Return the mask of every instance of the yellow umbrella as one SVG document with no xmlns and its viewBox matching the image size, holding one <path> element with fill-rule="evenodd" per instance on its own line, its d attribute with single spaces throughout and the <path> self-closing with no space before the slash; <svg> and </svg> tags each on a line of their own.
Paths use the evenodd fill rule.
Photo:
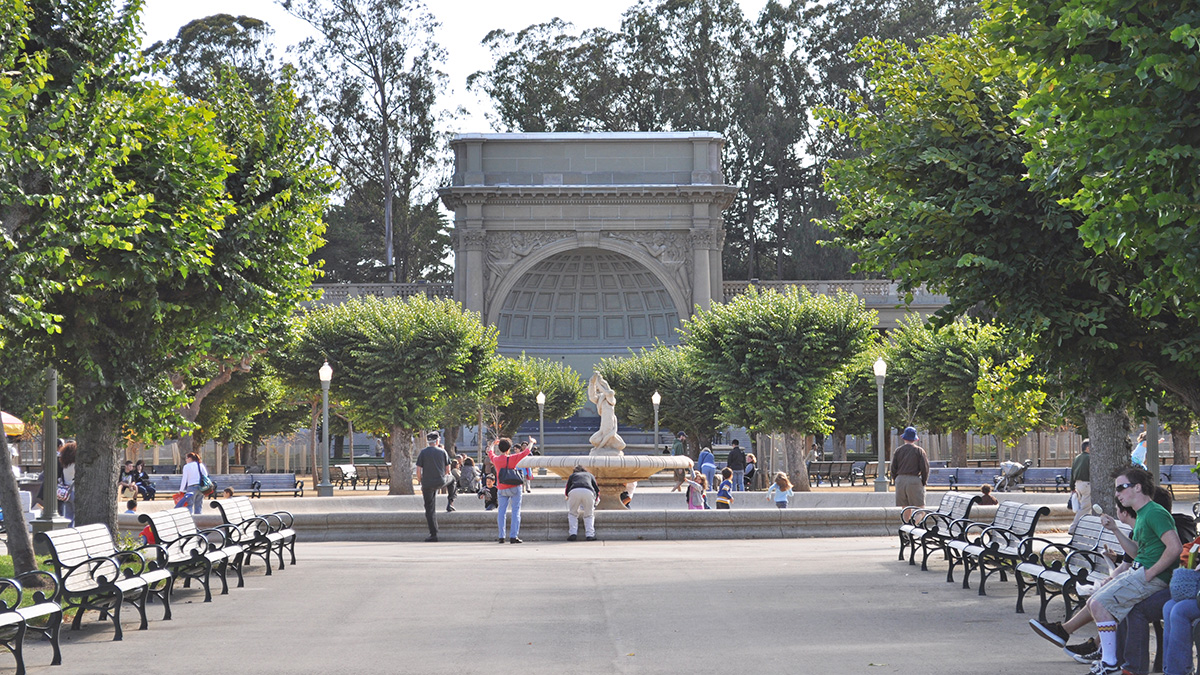
<svg viewBox="0 0 1200 675">
<path fill-rule="evenodd" d="M 18 418 L 6 412 L 0 412 L 0 417 L 2 417 L 4 430 L 5 435 L 16 436 L 23 434 L 25 429 L 24 423 Z"/>
</svg>

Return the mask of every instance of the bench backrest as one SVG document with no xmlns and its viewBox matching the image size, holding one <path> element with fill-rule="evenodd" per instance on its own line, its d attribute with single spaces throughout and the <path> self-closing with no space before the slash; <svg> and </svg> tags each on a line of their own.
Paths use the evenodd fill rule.
<svg viewBox="0 0 1200 675">
<path fill-rule="evenodd" d="M 951 494 L 951 509 L 949 515 L 950 519 L 955 520 L 960 520 L 969 518 L 972 507 L 978 502 L 978 496 L 969 496 L 958 494 Z"/>
<path fill-rule="evenodd" d="M 1200 476 L 1192 472 L 1192 465 L 1180 464 L 1174 465 L 1167 465 L 1160 467 L 1162 477 L 1164 482 L 1189 484 L 1190 483 L 1200 483 Z"/>
<path fill-rule="evenodd" d="M 1015 516 L 1013 525 L 1009 528 L 1014 534 L 1020 537 L 1027 537 L 1032 535 L 1036 529 L 1037 523 L 1040 517 L 1049 513 L 1049 507 L 1030 504 L 1022 504 L 1018 510 Z"/>
<path fill-rule="evenodd" d="M 258 482 L 261 488 L 266 489 L 291 489 L 295 487 L 296 479 L 294 473 L 284 473 L 282 474 L 258 474 L 254 476 L 254 480 Z"/>
<path fill-rule="evenodd" d="M 1099 545 L 1103 534 L 1108 531 L 1101 525 L 1100 516 L 1088 514 L 1080 518 L 1068 544 L 1069 548 L 1084 550 L 1095 550 Z"/>
<path fill-rule="evenodd" d="M 941 468 L 931 468 L 929 473 L 928 484 L 943 485 L 957 482 L 957 475 L 958 469 L 951 467 L 945 467 Z"/>
<path fill-rule="evenodd" d="M 112 556 L 116 551 L 111 534 L 105 524 L 92 524 L 73 528 L 46 531 L 38 534 L 48 542 L 56 573 L 62 581 L 62 588 L 67 591 L 78 593 L 99 587 L 96 577 L 105 577 L 111 581 L 117 577 L 118 569 L 115 564 L 104 563 L 82 567 L 72 574 L 66 574 L 65 568 L 75 567 L 90 559 Z"/>
<path fill-rule="evenodd" d="M 1070 469 L 1065 467 L 1032 467 L 1025 470 L 1023 477 L 1023 482 L 1027 484 L 1034 484 L 1055 485 L 1069 479 Z"/>
<path fill-rule="evenodd" d="M 249 491 L 253 488 L 254 476 L 247 474 L 224 474 L 211 476 L 219 491 L 227 487 L 234 489 L 236 491 Z"/>
<path fill-rule="evenodd" d="M 169 543 L 197 532 L 197 528 L 191 512 L 186 508 L 176 508 L 168 510 L 147 513 L 139 515 L 139 521 L 150 524 L 157 542 L 161 544 Z"/>
<path fill-rule="evenodd" d="M 1025 505 L 1019 502 L 1005 501 L 999 504 L 991 525 L 991 526 L 1012 530 L 1021 507 Z"/>
<path fill-rule="evenodd" d="M 993 478 L 999 473 L 998 468 L 982 468 L 960 467 L 958 473 L 957 478 L 958 484 L 962 486 L 975 487 L 985 484 L 990 486 L 994 484 Z"/>
<path fill-rule="evenodd" d="M 239 524 L 245 521 L 256 517 L 251 499 L 247 497 L 233 497 L 233 498 L 218 500 L 211 503 L 219 509 L 225 523 L 234 524 Z"/>
<path fill-rule="evenodd" d="M 951 492 L 946 492 L 943 496 L 935 512 L 944 515 L 950 515 L 957 502 L 962 496 Z"/>
<path fill-rule="evenodd" d="M 54 560 L 66 567 L 77 565 L 91 558 L 110 556 L 116 551 L 110 531 L 104 524 L 92 524 L 78 527 L 47 531 L 42 533 L 49 542 Z"/>
</svg>

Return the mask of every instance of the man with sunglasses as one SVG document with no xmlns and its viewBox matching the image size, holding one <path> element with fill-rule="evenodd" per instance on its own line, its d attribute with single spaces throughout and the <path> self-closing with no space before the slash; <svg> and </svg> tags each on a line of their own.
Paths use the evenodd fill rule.
<svg viewBox="0 0 1200 675">
<path fill-rule="evenodd" d="M 1035 619 L 1029 623 L 1038 635 L 1063 648 L 1071 634 L 1094 620 L 1099 633 L 1102 658 L 1093 665 L 1090 673 L 1097 675 L 1120 675 L 1121 669 L 1117 662 L 1117 626 L 1140 601 L 1169 586 L 1172 571 L 1177 565 L 1182 548 L 1173 517 L 1166 509 L 1152 500 L 1155 489 L 1151 475 L 1143 469 L 1132 467 L 1114 473 L 1116 499 L 1122 505 L 1135 511 L 1138 516 L 1130 536 L 1123 534 L 1112 517 L 1106 514 L 1101 517 L 1101 524 L 1113 532 L 1133 562 L 1121 564 L 1107 582 L 1090 597 L 1085 606 L 1065 623 L 1043 623 Z"/>
</svg>

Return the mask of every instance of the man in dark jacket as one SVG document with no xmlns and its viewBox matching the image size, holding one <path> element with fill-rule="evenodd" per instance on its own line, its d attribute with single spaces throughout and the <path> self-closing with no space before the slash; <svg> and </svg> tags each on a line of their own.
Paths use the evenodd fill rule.
<svg viewBox="0 0 1200 675">
<path fill-rule="evenodd" d="M 421 451 L 415 462 L 418 482 L 420 483 L 424 500 L 425 514 L 430 535 L 425 541 L 432 542 L 438 541 L 438 528 L 436 518 L 435 497 L 442 487 L 450 487 L 446 512 L 454 512 L 453 502 L 456 496 L 456 490 L 451 472 L 450 461 L 447 453 L 440 445 L 440 435 L 434 432 L 427 435 L 428 446 Z"/>
<path fill-rule="evenodd" d="M 732 448 L 729 453 L 727 459 L 727 467 L 731 469 L 733 473 L 733 491 L 744 491 L 745 487 L 745 482 L 744 478 L 746 466 L 746 456 L 743 450 L 741 449 L 739 440 L 735 439 L 732 442 Z"/>
<path fill-rule="evenodd" d="M 901 437 L 906 442 L 895 450 L 892 457 L 891 472 L 895 482 L 895 499 L 896 506 L 904 507 L 909 506 L 923 507 L 925 503 L 925 489 L 929 474 L 929 463 L 925 450 L 914 443 L 919 439 L 915 428 L 907 426 Z"/>
<path fill-rule="evenodd" d="M 586 541 L 595 541 L 595 522 L 594 513 L 595 507 L 599 500 L 599 490 L 595 477 L 582 466 L 576 466 L 566 482 L 565 494 L 568 505 L 568 541 L 577 541 L 578 520 L 581 516 L 584 520 Z"/>
</svg>

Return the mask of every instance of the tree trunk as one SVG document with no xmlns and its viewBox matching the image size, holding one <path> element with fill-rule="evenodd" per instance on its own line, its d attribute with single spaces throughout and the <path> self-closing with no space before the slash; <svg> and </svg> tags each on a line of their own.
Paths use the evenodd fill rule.
<svg viewBox="0 0 1200 675">
<path fill-rule="evenodd" d="M 807 470 L 807 461 L 809 453 L 810 441 L 802 432 L 794 431 L 784 432 L 784 446 L 788 464 L 789 474 L 795 490 L 799 492 L 805 492 L 812 491 Z"/>
<path fill-rule="evenodd" d="M 1131 429 L 1130 420 L 1127 414 L 1121 410 L 1110 410 L 1099 405 L 1084 412 L 1090 438 L 1090 467 L 1092 503 L 1101 505 L 1105 512 L 1111 515 L 1115 514 L 1114 482 L 1110 477 L 1114 471 L 1128 467 L 1131 448 L 1129 433 Z"/>
<path fill-rule="evenodd" d="M 846 443 L 846 439 L 847 435 L 845 431 L 840 429 L 834 428 L 832 435 L 832 447 L 833 461 L 845 461 L 847 452 Z"/>
<path fill-rule="evenodd" d="M 389 489 L 389 495 L 409 495 L 414 494 L 413 477 L 413 440 L 414 431 L 393 426 L 388 439 L 391 457 L 391 479 Z"/>
<path fill-rule="evenodd" d="M 31 539 L 20 500 L 18 483 L 12 469 L 11 456 L 6 436 L 0 431 L 0 507 L 5 515 L 7 551 L 11 556 L 16 576 L 37 568 Z M 52 485 L 47 487 L 44 493 L 48 499 L 53 499 Z"/>
<path fill-rule="evenodd" d="M 95 390 L 100 387 L 100 383 L 84 378 L 75 381 L 77 400 L 85 403 L 77 403 L 72 410 L 76 431 L 77 451 L 74 488 L 75 525 L 98 523 L 106 524 L 114 535 L 117 531 L 117 480 L 121 443 L 119 418 L 111 413 L 101 412 L 85 402 L 97 400 Z"/>
<path fill-rule="evenodd" d="M 449 455 L 453 458 L 457 455 L 457 442 L 460 436 L 462 426 L 458 424 L 448 423 L 445 426 L 444 447 Z M 543 448 L 539 448 L 539 451 L 543 451 Z M 539 443 L 542 441 L 539 437 Z"/>
<path fill-rule="evenodd" d="M 1190 428 L 1184 429 L 1178 429 L 1172 428 L 1171 431 L 1173 450 L 1173 464 L 1191 464 L 1190 443 Z"/>
<path fill-rule="evenodd" d="M 956 430 L 951 432 L 951 466 L 956 467 L 967 467 L 968 443 L 967 432 L 964 430 Z"/>
</svg>

